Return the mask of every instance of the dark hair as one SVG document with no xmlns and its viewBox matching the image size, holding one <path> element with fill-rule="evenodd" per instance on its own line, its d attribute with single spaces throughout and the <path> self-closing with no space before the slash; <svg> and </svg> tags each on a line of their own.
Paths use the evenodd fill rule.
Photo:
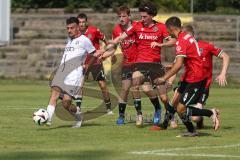
<svg viewBox="0 0 240 160">
<path fill-rule="evenodd" d="M 166 21 L 165 25 L 168 27 L 173 26 L 179 28 L 181 28 L 181 20 L 177 17 L 173 16 L 173 17 L 168 18 Z"/>
<path fill-rule="evenodd" d="M 121 12 L 124 12 L 128 14 L 126 15 L 130 15 L 130 9 L 126 6 L 121 6 L 117 8 L 117 14 L 121 14 Z"/>
<path fill-rule="evenodd" d="M 88 19 L 86 14 L 82 13 L 80 13 L 77 17 L 77 18 L 84 19 L 87 21 L 87 19 Z"/>
<path fill-rule="evenodd" d="M 77 18 L 75 17 L 71 17 L 67 19 L 66 22 L 67 25 L 73 23 L 79 24 L 79 22 Z"/>
<path fill-rule="evenodd" d="M 147 12 L 149 15 L 156 16 L 157 14 L 158 9 L 157 9 L 156 5 L 151 2 L 147 2 L 145 3 L 140 5 L 139 8 L 139 12 Z"/>
<path fill-rule="evenodd" d="M 186 31 L 192 33 L 190 34 L 194 35 L 194 29 L 192 25 L 189 24 L 184 26 L 183 27 Z"/>
</svg>

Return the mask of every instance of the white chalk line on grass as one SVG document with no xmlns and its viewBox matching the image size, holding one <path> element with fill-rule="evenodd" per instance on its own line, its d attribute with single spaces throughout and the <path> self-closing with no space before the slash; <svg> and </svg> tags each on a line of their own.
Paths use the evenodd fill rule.
<svg viewBox="0 0 240 160">
<path fill-rule="evenodd" d="M 173 153 L 154 153 L 152 154 L 140 154 L 143 155 L 153 155 L 162 156 L 166 156 L 181 157 L 206 157 L 221 158 L 240 158 L 240 154 L 239 156 L 237 155 L 229 155 L 213 154 L 189 154 Z"/>
<path fill-rule="evenodd" d="M 240 155 L 233 155 L 215 154 L 203 154 L 205 153 L 198 154 L 194 154 L 176 153 L 171 153 L 169 152 L 180 151 L 195 150 L 208 149 L 212 149 L 229 148 L 236 148 L 240 147 L 240 144 L 233 144 L 231 145 L 213 146 L 196 146 L 188 147 L 176 148 L 162 149 L 158 150 L 144 151 L 137 151 L 129 152 L 130 154 L 145 155 L 153 155 L 170 156 L 174 156 L 191 157 L 207 157 L 224 158 L 240 158 Z"/>
</svg>

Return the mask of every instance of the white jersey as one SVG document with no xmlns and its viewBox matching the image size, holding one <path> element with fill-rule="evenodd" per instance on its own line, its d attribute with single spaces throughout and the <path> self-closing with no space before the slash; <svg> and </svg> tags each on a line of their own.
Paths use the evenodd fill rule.
<svg viewBox="0 0 240 160">
<path fill-rule="evenodd" d="M 82 35 L 74 39 L 68 39 L 67 43 L 65 47 L 64 53 L 62 58 L 61 63 L 62 64 L 70 60 L 70 59 L 77 58 L 80 60 L 78 61 L 84 63 L 87 54 L 90 53 L 94 52 L 96 50 L 92 43 L 85 35 Z"/>
</svg>

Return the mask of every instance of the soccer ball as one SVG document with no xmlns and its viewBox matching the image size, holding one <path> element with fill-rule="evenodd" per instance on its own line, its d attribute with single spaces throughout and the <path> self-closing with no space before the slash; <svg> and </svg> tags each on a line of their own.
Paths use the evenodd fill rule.
<svg viewBox="0 0 240 160">
<path fill-rule="evenodd" d="M 33 121 L 38 125 L 42 125 L 46 123 L 48 119 L 49 116 L 47 111 L 44 109 L 41 108 L 37 110 L 33 113 Z"/>
</svg>

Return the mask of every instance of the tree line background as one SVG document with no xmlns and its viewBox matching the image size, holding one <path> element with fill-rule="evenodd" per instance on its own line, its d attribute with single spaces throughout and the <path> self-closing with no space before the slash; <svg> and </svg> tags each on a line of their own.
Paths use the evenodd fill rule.
<svg viewBox="0 0 240 160">
<path fill-rule="evenodd" d="M 100 12 L 104 12 L 111 8 L 114 9 L 121 5 L 126 5 L 132 8 L 136 8 L 137 6 L 147 0 L 89 0 L 12 0 L 12 7 L 13 11 L 18 8 L 28 9 L 35 8 L 33 9 L 44 8 L 65 8 L 65 12 L 74 12 L 75 9 L 80 8 L 91 8 L 95 10 Z M 226 14 L 240 14 L 240 0 L 193 0 L 194 4 L 194 12 L 200 13 L 204 13 L 209 12 L 207 13 Z M 153 2 L 159 7 L 160 11 L 165 12 L 190 12 L 191 0 L 150 0 Z"/>
</svg>

